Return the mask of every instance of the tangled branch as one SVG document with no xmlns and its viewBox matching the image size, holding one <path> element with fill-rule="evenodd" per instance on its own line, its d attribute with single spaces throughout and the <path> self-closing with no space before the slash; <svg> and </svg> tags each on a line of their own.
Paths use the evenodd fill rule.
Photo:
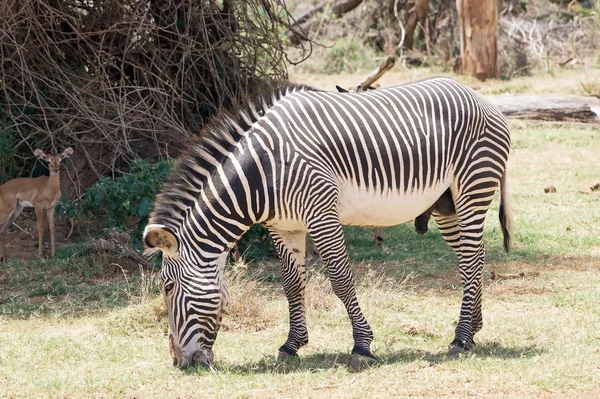
<svg viewBox="0 0 600 399">
<path fill-rule="evenodd" d="M 0 133 L 10 130 L 14 136 L 14 146 L 24 157 L 34 146 L 51 150 L 73 145 L 79 157 L 75 162 L 76 195 L 91 182 L 108 173 L 121 173 L 135 156 L 163 159 L 177 154 L 190 136 L 199 131 L 203 123 L 217 108 L 253 91 L 267 82 L 286 77 L 283 46 L 278 35 L 288 14 L 283 3 L 275 0 L 8 0 L 0 3 L 0 119 L 6 122 L 0 128 Z"/>
</svg>

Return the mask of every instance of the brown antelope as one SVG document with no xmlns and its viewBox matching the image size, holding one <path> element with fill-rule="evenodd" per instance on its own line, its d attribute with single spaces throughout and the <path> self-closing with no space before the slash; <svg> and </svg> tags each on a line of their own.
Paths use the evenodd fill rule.
<svg viewBox="0 0 600 399">
<path fill-rule="evenodd" d="M 55 256 L 55 207 L 61 196 L 59 170 L 61 162 L 72 155 L 74 149 L 67 147 L 61 155 L 55 154 L 46 155 L 41 149 L 34 150 L 34 154 L 38 159 L 47 161 L 50 175 L 33 178 L 18 178 L 11 180 L 0 186 L 0 262 L 5 262 L 5 253 L 4 232 L 20 214 L 25 207 L 34 207 L 36 215 L 39 241 L 38 254 L 41 259 L 43 255 L 43 238 L 44 234 L 43 221 L 43 211 L 46 210 L 49 222 L 51 241 L 51 257 Z"/>
</svg>

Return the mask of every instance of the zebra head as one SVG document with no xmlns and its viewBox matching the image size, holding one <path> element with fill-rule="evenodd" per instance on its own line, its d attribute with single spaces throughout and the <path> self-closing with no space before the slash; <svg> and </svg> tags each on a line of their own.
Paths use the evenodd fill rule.
<svg viewBox="0 0 600 399">
<path fill-rule="evenodd" d="M 228 290 L 223 277 L 223 271 L 228 252 L 214 256 L 209 263 L 196 253 L 185 250 L 186 246 L 181 244 L 181 239 L 175 231 L 163 225 L 153 224 L 147 226 L 144 232 L 144 241 L 147 248 L 146 254 L 162 251 L 162 267 L 161 271 L 162 289 L 168 313 L 169 344 L 174 366 L 181 368 L 200 365 L 209 367 L 214 357 L 212 348 L 221 324 L 223 312 L 228 303 Z"/>
</svg>

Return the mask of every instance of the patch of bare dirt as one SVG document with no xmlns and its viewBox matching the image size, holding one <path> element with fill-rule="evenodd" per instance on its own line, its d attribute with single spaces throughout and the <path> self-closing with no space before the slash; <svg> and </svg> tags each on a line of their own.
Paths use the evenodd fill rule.
<svg viewBox="0 0 600 399">
<path fill-rule="evenodd" d="M 6 255 L 7 259 L 18 260 L 24 260 L 33 258 L 37 256 L 38 244 L 38 234 L 35 213 L 33 209 L 25 209 L 13 225 L 9 227 L 5 233 L 5 239 Z M 71 242 L 66 237 L 69 235 L 70 227 L 67 217 L 57 217 L 55 222 L 56 234 L 56 251 Z M 44 214 L 44 256 L 50 256 L 50 232 L 47 218 Z"/>
</svg>

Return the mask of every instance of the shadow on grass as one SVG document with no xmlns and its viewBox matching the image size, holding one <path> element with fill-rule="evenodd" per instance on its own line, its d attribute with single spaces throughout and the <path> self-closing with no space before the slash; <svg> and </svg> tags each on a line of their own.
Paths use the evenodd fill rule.
<svg viewBox="0 0 600 399">
<path fill-rule="evenodd" d="M 289 359 L 285 362 L 278 362 L 272 357 L 265 357 L 259 361 L 236 365 L 228 365 L 216 363 L 214 367 L 215 371 L 234 374 L 249 374 L 294 373 L 311 372 L 322 370 L 348 367 L 351 354 L 338 352 L 339 353 L 326 352 L 324 353 L 315 353 L 305 356 Z M 447 358 L 447 351 L 433 352 L 408 348 L 386 353 L 375 354 L 378 356 L 378 361 L 372 368 L 380 367 L 393 364 L 404 364 L 419 361 L 423 361 L 433 364 L 460 361 L 463 357 L 459 359 Z M 534 345 L 509 347 L 496 342 L 488 342 L 476 346 L 472 354 L 466 357 L 475 359 L 480 358 L 513 359 L 528 358 L 548 352 L 547 350 Z M 183 371 L 188 374 L 206 373 L 210 371 L 202 368 L 194 368 Z"/>
</svg>

